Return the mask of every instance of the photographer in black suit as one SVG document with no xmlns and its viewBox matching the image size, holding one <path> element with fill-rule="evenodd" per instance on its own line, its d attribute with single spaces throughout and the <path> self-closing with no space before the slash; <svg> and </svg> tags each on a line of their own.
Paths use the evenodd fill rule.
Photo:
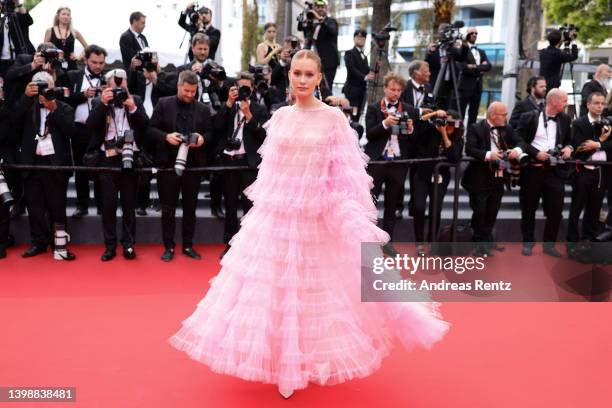
<svg viewBox="0 0 612 408">
<path fill-rule="evenodd" d="M 123 247 L 123 258 L 131 260 L 137 256 L 134 249 L 136 229 L 135 213 L 138 175 L 132 171 L 137 166 L 138 156 L 142 150 L 148 123 L 148 118 L 139 97 L 130 95 L 127 86 L 127 73 L 121 69 L 116 69 L 109 72 L 105 78 L 108 85 L 94 101 L 86 123 L 91 136 L 88 151 L 98 155 L 97 165 L 101 167 L 120 168 L 125 171 L 121 173 L 98 173 L 98 178 L 105 246 L 105 251 L 101 257 L 101 261 L 109 261 L 116 256 L 117 237 L 116 226 L 116 215 L 119 197 L 121 201 L 122 219 L 122 232 L 121 243 Z"/>
<path fill-rule="evenodd" d="M 15 141 L 10 139 L 14 138 L 14 134 L 11 130 L 11 112 L 5 102 L 2 88 L 0 85 L 0 163 L 7 163 L 12 162 L 12 146 Z M 6 250 L 9 243 L 10 205 L 8 201 L 7 189 L 11 190 L 6 179 L 0 179 L 0 259 L 7 257 Z M 6 177 L 6 173 L 0 168 L 0 176 Z"/>
<path fill-rule="evenodd" d="M 431 75 L 428 62 L 420 60 L 413 60 L 408 67 L 408 71 L 410 79 L 407 83 L 407 85 L 400 98 L 403 102 L 415 108 L 420 110 L 422 105 L 427 105 L 432 103 L 433 101 L 432 89 L 429 83 Z M 425 111 L 423 113 L 427 113 L 430 111 Z"/>
<path fill-rule="evenodd" d="M 178 24 L 190 34 L 190 43 L 192 44 L 193 36 L 199 33 L 205 34 L 209 38 L 210 58 L 214 61 L 216 54 L 216 52 L 220 43 L 221 33 L 218 29 L 212 26 L 212 10 L 207 7 L 201 7 L 197 10 L 195 10 L 195 3 L 191 3 L 187 6 L 186 10 L 181 12 Z M 193 59 L 194 56 L 191 48 L 188 55 L 189 59 Z"/>
<path fill-rule="evenodd" d="M 14 106 L 14 124 L 22 129 L 21 145 L 22 163 L 28 165 L 42 165 L 65 166 L 71 165 L 70 140 L 74 133 L 74 110 L 68 105 L 58 100 L 54 80 L 48 72 L 38 72 L 27 86 L 24 94 Z M 45 252 L 51 241 L 49 222 L 53 225 L 55 242 L 54 247 L 54 260 L 74 260 L 75 256 L 67 250 L 68 235 L 66 231 L 66 195 L 69 175 L 65 172 L 44 170 L 46 171 L 28 171 L 25 176 L 24 185 L 30 228 L 32 246 L 21 255 L 25 257 L 31 257 Z"/>
<path fill-rule="evenodd" d="M 488 107 L 486 119 L 469 126 L 467 134 L 466 149 L 466 155 L 477 160 L 469 163 L 463 175 L 461 185 L 469 194 L 469 200 L 472 211 L 471 225 L 473 232 L 473 241 L 478 243 L 475 255 L 480 256 L 491 256 L 493 249 L 500 250 L 504 249 L 494 244 L 494 238 L 492 233 L 501 203 L 505 185 L 509 183 L 509 174 L 500 167 L 500 162 L 506 155 L 509 160 L 516 161 L 522 152 L 518 145 L 520 141 L 511 127 L 507 123 L 508 111 L 505 105 L 500 102 L 494 102 Z"/>
<path fill-rule="evenodd" d="M 140 12 L 137 11 L 132 13 L 129 18 L 130 28 L 121 35 L 119 44 L 122 57 L 123 64 L 126 71 L 130 70 L 131 66 L 138 65 L 140 61 L 134 59 L 138 52 L 149 47 L 148 41 L 142 33 L 146 25 L 146 16 Z"/>
<path fill-rule="evenodd" d="M 250 98 L 254 85 L 254 79 L 251 73 L 243 72 L 238 75 L 236 85 L 230 89 L 228 99 L 216 116 L 214 122 L 218 139 L 217 150 L 221 153 L 221 165 L 232 167 L 247 166 L 255 170 L 262 159 L 257 152 L 266 137 L 266 132 L 262 126 L 268 119 L 268 113 L 265 106 L 253 102 Z M 231 238 L 239 231 L 238 212 L 239 197 L 242 193 L 256 178 L 256 170 L 246 171 L 227 171 L 222 176 L 223 190 L 225 201 L 225 213 L 224 242 L 226 246 L 221 257 L 229 250 Z M 245 215 L 253 205 L 243 194 L 242 208 Z"/>
<path fill-rule="evenodd" d="M 2 7 L 2 16 L 0 20 L 0 77 L 4 77 L 8 69 L 13 63 L 19 54 L 34 54 L 34 48 L 29 38 L 29 26 L 33 25 L 33 20 L 24 7 L 19 5 L 19 0 L 4 0 Z M 11 12 L 12 8 L 20 29 L 20 32 L 14 27 L 8 16 L 7 12 Z M 19 37 L 24 40 L 24 44 L 20 44 Z"/>
<path fill-rule="evenodd" d="M 510 125 L 515 129 L 518 127 L 520 118 L 523 113 L 534 111 L 544 111 L 546 95 L 546 81 L 544 77 L 538 76 L 532 76 L 527 83 L 527 90 L 528 96 L 523 100 L 515 104 L 510 120 Z"/>
<path fill-rule="evenodd" d="M 589 95 L 594 92 L 602 93 L 607 98 L 608 89 L 612 83 L 612 69 L 606 64 L 600 64 L 597 68 L 592 80 L 589 81 L 584 84 L 581 93 L 581 97 L 580 116 L 585 116 L 587 113 L 587 100 Z"/>
<path fill-rule="evenodd" d="M 564 63 L 573 62 L 578 58 L 578 48 L 574 41 L 576 37 L 576 31 L 571 31 L 568 33 L 569 37 L 568 41 L 565 41 L 565 46 L 563 52 L 560 48 L 564 41 L 563 35 L 560 30 L 554 29 L 548 33 L 547 38 L 550 45 L 546 48 L 539 50 L 540 66 L 540 75 L 546 78 L 547 86 L 547 91 L 560 86 L 561 82 L 561 68 Z"/>
<path fill-rule="evenodd" d="M 72 140 L 72 152 L 75 166 L 83 166 L 83 157 L 89 144 L 91 137 L 86 125 L 92 106 L 92 100 L 101 93 L 103 88 L 106 88 L 106 82 L 102 74 L 105 67 L 106 50 L 96 45 L 90 45 L 85 50 L 85 69 L 68 71 L 59 83 L 70 89 L 70 94 L 65 100 L 75 111 L 75 134 Z M 79 218 L 88 214 L 89 201 L 90 197 L 89 180 L 96 178 L 91 174 L 82 171 L 75 173 L 75 184 L 77 197 L 76 210 L 72 215 L 73 218 Z M 97 206 L 100 210 L 99 195 L 97 187 L 97 181 L 94 181 L 94 193 Z"/>
<path fill-rule="evenodd" d="M 475 27 L 470 27 L 467 31 L 466 38 L 469 49 L 465 56 L 465 60 L 462 67 L 459 79 L 459 85 L 458 87 L 462 113 L 466 114 L 466 108 L 469 108 L 468 115 L 468 125 L 476 122 L 483 88 L 483 77 L 484 73 L 489 72 L 492 68 L 485 51 L 476 47 L 476 42 L 478 33 Z"/>
<path fill-rule="evenodd" d="M 585 164 L 589 161 L 608 161 L 610 152 L 612 152 L 612 141 L 610 137 L 612 130 L 609 126 L 602 126 L 600 122 L 604 107 L 605 97 L 601 92 L 592 92 L 587 99 L 588 114 L 580 117 L 572 123 L 572 144 L 576 152 L 575 156 L 576 160 L 584 161 L 585 165 L 580 165 L 573 181 L 572 199 L 568 223 L 567 244 L 568 257 L 575 257 L 577 253 L 576 243 L 580 240 L 590 241 L 598 235 L 599 216 L 609 177 L 609 168 Z M 582 235 L 578 227 L 580 215 L 584 209 L 584 217 L 582 223 Z"/>
<path fill-rule="evenodd" d="M 361 116 L 362 111 L 367 89 L 367 81 L 372 81 L 374 78 L 374 72 L 370 70 L 368 59 L 364 52 L 365 43 L 367 36 L 367 32 L 362 29 L 357 29 L 354 34 L 354 48 L 345 52 L 344 57 L 345 65 L 347 69 L 347 78 L 342 91 L 353 107 L 357 107 L 357 113 L 353 115 L 352 120 L 357 122 Z"/>
<path fill-rule="evenodd" d="M 298 31 L 304 31 L 305 38 L 310 38 L 313 40 L 305 44 L 305 48 L 311 49 L 315 50 L 321 59 L 325 80 L 329 89 L 332 89 L 337 68 L 340 63 L 337 43 L 338 31 L 338 24 L 336 20 L 327 15 L 328 7 L 328 0 L 313 0 L 314 7 L 313 10 L 309 10 L 313 17 L 312 22 L 305 26 L 302 22 L 298 22 Z M 306 28 L 307 27 L 312 27 L 312 29 Z"/>
<path fill-rule="evenodd" d="M 573 150 L 571 139 L 571 121 L 568 115 L 564 113 L 568 98 L 566 93 L 559 89 L 551 89 L 547 96 L 546 107 L 543 112 L 536 111 L 528 112 L 522 115 L 517 129 L 517 133 L 521 140 L 521 149 L 528 154 L 533 161 L 522 169 L 520 180 L 520 200 L 522 216 L 521 225 L 523 240 L 522 255 L 531 256 L 534 245 L 535 214 L 542 197 L 546 220 L 543 237 L 543 245 L 544 253 L 554 257 L 561 256 L 555 247 L 558 231 L 562 216 L 565 183 L 569 176 L 570 168 L 566 165 L 558 163 L 559 159 L 566 160 L 570 158 Z"/>
<path fill-rule="evenodd" d="M 415 122 L 419 117 L 417 109 L 399 101 L 399 97 L 405 88 L 406 82 L 403 77 L 395 73 L 388 73 L 384 78 L 384 98 L 378 102 L 369 105 L 366 114 L 366 137 L 368 141 L 365 147 L 365 152 L 372 161 L 384 160 L 389 162 L 399 159 L 407 159 L 411 157 L 414 143 Z M 390 236 L 392 241 L 396 219 L 395 214 L 400 193 L 405 182 L 408 166 L 391 164 L 377 165 L 373 164 L 367 169 L 373 178 L 374 184 L 372 191 L 373 196 L 377 200 L 382 190 L 383 182 L 385 186 L 383 228 Z M 398 253 L 390 242 L 382 248 L 385 253 L 393 256 Z"/>
<path fill-rule="evenodd" d="M 169 263 L 174 256 L 175 211 L 181 194 L 183 211 L 182 234 L 183 254 L 193 259 L 201 259 L 200 254 L 193 249 L 193 240 L 195 229 L 197 200 L 201 178 L 200 173 L 184 172 L 185 168 L 199 167 L 206 165 L 206 149 L 213 144 L 210 111 L 204 104 L 196 101 L 196 97 L 199 80 L 197 75 L 190 71 L 183 71 L 178 77 L 177 96 L 172 96 L 160 98 L 150 121 L 149 136 L 156 144 L 155 150 L 157 165 L 162 169 L 175 169 L 175 172 L 159 172 L 157 181 L 162 211 L 162 232 L 165 250 L 161 259 Z"/>
</svg>

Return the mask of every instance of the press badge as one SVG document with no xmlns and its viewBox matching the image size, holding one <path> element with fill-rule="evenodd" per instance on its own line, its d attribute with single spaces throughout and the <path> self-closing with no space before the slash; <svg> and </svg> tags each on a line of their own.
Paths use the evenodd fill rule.
<svg viewBox="0 0 612 408">
<path fill-rule="evenodd" d="M 204 103 L 210 103 L 210 98 L 208 93 L 206 92 L 207 93 L 203 93 L 202 96 L 201 101 Z"/>
<path fill-rule="evenodd" d="M 55 154 L 54 147 L 52 142 L 52 138 L 49 136 L 43 137 L 45 138 L 39 137 L 38 140 L 37 151 L 39 151 L 42 156 L 54 155 Z"/>
</svg>

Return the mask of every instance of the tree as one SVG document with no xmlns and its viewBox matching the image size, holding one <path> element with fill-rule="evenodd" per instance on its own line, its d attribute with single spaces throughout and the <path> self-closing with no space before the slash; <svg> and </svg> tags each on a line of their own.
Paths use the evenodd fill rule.
<svg viewBox="0 0 612 408">
<path fill-rule="evenodd" d="M 430 7 L 424 8 L 419 11 L 416 27 L 416 34 L 419 44 L 415 52 L 417 54 L 422 54 L 424 49 L 435 40 L 439 26 L 443 23 L 450 23 L 456 11 L 455 0 L 429 0 Z"/>
<path fill-rule="evenodd" d="M 255 51 L 259 41 L 259 32 L 262 31 L 258 29 L 258 9 L 256 1 L 250 2 L 247 0 L 242 0 L 242 8 L 243 12 L 242 19 L 242 42 L 241 46 L 242 50 L 241 65 L 242 71 L 247 70 L 252 58 L 255 56 Z"/>
<path fill-rule="evenodd" d="M 542 18 L 542 0 L 522 0 L 521 18 L 522 22 L 519 41 L 520 43 L 521 58 L 531 59 L 534 60 L 538 59 L 538 42 L 541 36 Z M 522 97 L 526 97 L 526 86 L 528 79 L 537 73 L 532 69 L 525 68 L 520 70 L 517 84 L 518 92 Z"/>
<path fill-rule="evenodd" d="M 34 7 L 39 3 L 42 1 L 40 0 L 25 0 L 24 5 L 27 10 L 31 10 Z"/>
<path fill-rule="evenodd" d="M 612 36 L 612 27 L 606 24 L 606 20 L 610 17 L 611 13 L 609 0 L 544 0 L 544 6 L 547 16 L 552 22 L 574 24 L 580 28 L 579 39 L 590 48 L 595 48 Z"/>
<path fill-rule="evenodd" d="M 372 19 L 372 32 L 375 33 L 379 31 L 390 21 L 391 13 L 391 6 L 392 0 L 373 0 L 372 3 L 373 12 Z M 379 67 L 379 75 L 378 85 L 372 97 L 367 101 L 370 103 L 381 98 L 382 98 L 382 79 L 390 69 L 387 52 L 384 52 Z M 375 41 L 372 41 L 371 50 L 370 54 L 372 59 L 376 58 L 378 48 Z M 388 42 L 386 44 L 388 47 Z"/>
</svg>

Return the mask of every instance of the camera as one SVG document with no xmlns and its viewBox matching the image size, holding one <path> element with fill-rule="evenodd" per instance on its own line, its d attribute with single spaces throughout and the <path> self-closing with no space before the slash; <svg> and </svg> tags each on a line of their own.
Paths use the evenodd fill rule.
<svg viewBox="0 0 612 408">
<path fill-rule="evenodd" d="M 612 116 L 607 116 L 609 117 L 603 117 L 598 121 L 593 124 L 596 124 L 597 126 L 604 127 L 608 127 L 612 126 Z"/>
<path fill-rule="evenodd" d="M 407 122 L 410 119 L 408 113 L 403 111 L 401 112 L 396 112 L 392 115 L 398 119 L 398 124 L 391 127 L 391 133 L 394 135 L 399 135 L 406 136 L 408 135 Z"/>
<path fill-rule="evenodd" d="M 550 166 L 554 166 L 558 165 L 565 164 L 565 160 L 562 157 L 563 153 L 562 152 L 562 147 L 561 145 L 557 145 L 554 149 L 550 149 L 547 153 L 550 155 L 549 160 L 549 164 Z"/>
<path fill-rule="evenodd" d="M 213 61 L 209 59 L 205 61 L 202 68 L 199 73 L 200 78 L 204 80 L 205 79 L 211 80 L 224 81 L 227 77 L 224 67 Z"/>
<path fill-rule="evenodd" d="M 64 58 L 64 52 L 61 50 L 53 48 L 44 50 L 39 53 L 45 59 L 45 63 L 49 63 L 53 69 L 58 70 L 68 66 Z"/>
<path fill-rule="evenodd" d="M 503 151 L 501 159 L 491 162 L 491 170 L 497 170 L 501 169 L 508 173 L 510 177 L 510 183 L 512 187 L 516 187 L 519 183 L 520 177 L 520 168 L 526 166 L 530 161 L 529 157 L 527 153 L 521 153 L 517 159 L 510 159 L 508 151 Z"/>
<path fill-rule="evenodd" d="M 448 121 L 446 117 L 440 118 L 442 117 L 434 117 L 429 120 L 429 123 L 435 126 L 446 126 L 448 123 Z"/>
<path fill-rule="evenodd" d="M 144 69 L 150 72 L 157 70 L 157 64 L 153 60 L 156 53 L 152 51 L 148 50 L 139 50 L 136 55 L 135 58 L 142 62 L 142 66 L 137 68 L 141 70 Z"/>
<path fill-rule="evenodd" d="M 1 168 L 0 169 L 0 203 L 7 205 L 10 205 L 14 200 L 6 180 L 3 172 Z"/>
<path fill-rule="evenodd" d="M 112 93 L 113 97 L 112 101 L 114 106 L 119 108 L 123 106 L 123 103 L 127 100 L 129 95 L 127 90 L 125 88 L 119 87 L 114 87 L 116 88 L 112 88 Z"/>
<path fill-rule="evenodd" d="M 49 88 L 48 82 L 42 81 L 36 81 L 35 83 L 38 89 L 38 95 L 43 97 L 49 101 L 54 100 L 57 98 L 67 97 L 69 94 L 69 89 L 64 87 L 59 87 Z"/>
<path fill-rule="evenodd" d="M 397 31 L 397 27 L 393 27 L 389 21 L 379 32 L 373 33 L 372 32 L 372 37 L 377 43 L 380 48 L 384 47 L 384 43 L 390 39 L 390 33 L 393 31 Z"/>
<path fill-rule="evenodd" d="M 125 131 L 121 134 L 117 136 L 117 145 L 122 148 L 122 170 L 132 170 L 134 161 L 134 131 L 130 129 Z"/>
<path fill-rule="evenodd" d="M 99 81 L 99 86 L 95 88 L 95 93 L 94 97 L 100 97 L 100 96 L 102 92 L 102 87 L 107 85 L 106 79 L 102 76 Z"/>
<path fill-rule="evenodd" d="M 573 24 L 567 24 L 567 23 L 562 25 L 559 29 L 561 31 L 563 40 L 563 41 L 567 47 L 575 38 L 577 38 L 577 34 L 579 31 L 579 27 L 578 27 Z"/>
<path fill-rule="evenodd" d="M 266 65 L 258 64 L 254 66 L 249 65 L 248 71 L 254 75 L 255 88 L 261 95 L 267 92 L 269 88 L 268 84 L 264 77 L 264 73 L 268 68 Z"/>
<path fill-rule="evenodd" d="M 238 96 L 237 101 L 247 101 L 250 97 L 252 93 L 251 87 L 245 86 L 244 85 L 239 87 L 238 92 Z"/>
<path fill-rule="evenodd" d="M 193 7 L 189 8 L 186 12 L 187 17 L 189 20 L 189 24 L 190 28 L 194 31 L 197 31 L 199 25 L 200 17 L 198 11 L 199 8 L 197 3 L 195 3 Z"/>
<path fill-rule="evenodd" d="M 454 43 L 458 40 L 463 40 L 464 38 L 459 29 L 465 26 L 464 21 L 458 20 L 448 25 L 439 33 L 438 38 L 438 47 L 448 48 L 452 47 Z"/>
<path fill-rule="evenodd" d="M 304 3 L 304 9 L 297 17 L 297 21 L 302 25 L 302 30 L 305 34 L 305 37 L 308 38 L 313 34 L 316 23 L 314 20 L 316 15 L 313 9 L 314 8 L 313 3 L 306 1 Z"/>
<path fill-rule="evenodd" d="M 178 134 L 181 139 L 181 143 L 178 150 L 174 166 L 175 172 L 178 176 L 182 176 L 186 166 L 187 158 L 189 149 L 189 145 L 197 143 L 198 137 L 198 133 L 191 133 L 187 134 Z"/>
</svg>

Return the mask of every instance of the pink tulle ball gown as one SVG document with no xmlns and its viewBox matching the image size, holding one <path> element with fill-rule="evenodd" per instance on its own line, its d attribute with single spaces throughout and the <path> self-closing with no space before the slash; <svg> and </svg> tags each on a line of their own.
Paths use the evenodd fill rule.
<svg viewBox="0 0 612 408">
<path fill-rule="evenodd" d="M 341 110 L 323 105 L 312 110 L 290 106 L 279 109 L 266 125 L 267 136 L 260 150 L 262 158 L 257 179 L 244 193 L 253 201 L 253 208 L 241 219 L 241 228 L 231 241 L 231 248 L 221 261 L 221 270 L 211 281 L 210 289 L 178 331 L 169 341 L 176 348 L 184 351 L 193 359 L 209 366 L 214 372 L 231 375 L 247 380 L 278 384 L 280 388 L 294 390 L 306 388 L 310 382 L 330 385 L 369 375 L 377 369 L 397 338 L 405 347 L 420 346 L 429 347 L 444 336 L 449 325 L 439 317 L 437 304 L 432 302 L 380 303 L 360 302 L 361 242 L 387 243 L 389 236 L 376 226 L 377 212 L 370 193 L 372 180 L 366 171 L 367 156 L 360 150 L 356 135 Z"/>
</svg>

